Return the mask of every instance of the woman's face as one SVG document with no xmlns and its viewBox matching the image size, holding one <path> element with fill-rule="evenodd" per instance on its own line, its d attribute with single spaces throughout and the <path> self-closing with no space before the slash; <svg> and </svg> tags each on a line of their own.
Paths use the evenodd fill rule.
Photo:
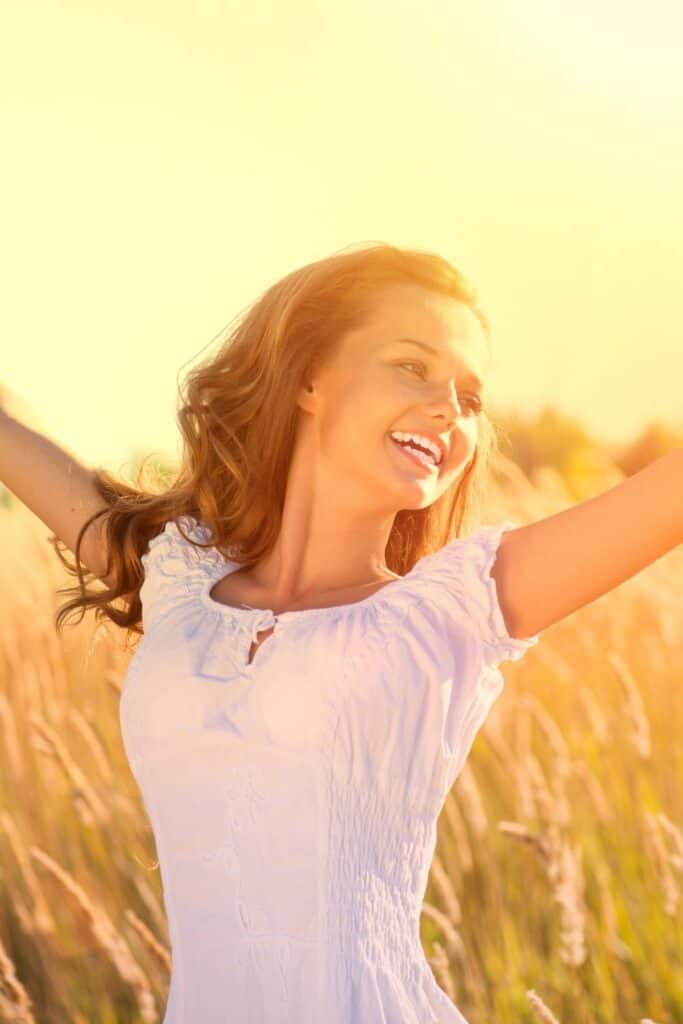
<svg viewBox="0 0 683 1024">
<path fill-rule="evenodd" d="M 462 475 L 475 454 L 478 434 L 478 416 L 483 399 L 477 376 L 484 386 L 488 357 L 485 333 L 477 317 L 461 302 L 415 285 L 398 285 L 385 289 L 374 305 L 372 315 L 361 329 L 344 336 L 333 359 L 310 378 L 314 393 L 303 391 L 300 406 L 313 417 L 305 417 L 304 430 L 316 432 L 315 450 L 322 461 L 323 480 L 336 479 L 344 491 L 344 500 L 357 498 L 363 506 L 389 511 L 429 506 Z M 421 465 L 389 436 L 394 431 L 427 435 L 443 447 L 440 465 Z M 435 351 L 403 340 L 410 338 Z"/>
</svg>

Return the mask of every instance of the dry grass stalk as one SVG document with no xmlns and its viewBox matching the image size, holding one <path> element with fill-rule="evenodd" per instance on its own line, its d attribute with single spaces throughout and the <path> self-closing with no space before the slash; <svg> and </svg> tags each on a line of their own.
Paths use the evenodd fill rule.
<svg viewBox="0 0 683 1024">
<path fill-rule="evenodd" d="M 526 994 L 535 1016 L 541 1021 L 547 1024 L 560 1024 L 559 1019 L 555 1016 L 537 993 L 533 989 L 527 991 Z"/>
<path fill-rule="evenodd" d="M 660 811 L 657 816 L 660 825 L 673 841 L 675 849 L 675 852 L 668 855 L 670 863 L 674 865 L 678 870 L 683 870 L 683 835 L 676 825 L 669 819 L 665 813 Z"/>
<path fill-rule="evenodd" d="M 432 945 L 433 952 L 432 957 L 428 958 L 430 964 L 434 972 L 437 982 L 452 1001 L 456 1002 L 456 991 L 451 977 L 449 960 L 444 948 L 436 939 Z"/>
<path fill-rule="evenodd" d="M 659 631 L 663 641 L 667 648 L 674 649 L 676 644 L 680 643 L 681 629 L 681 617 L 679 609 L 680 605 L 677 606 L 677 602 L 680 598 L 680 595 L 672 590 L 669 600 L 663 602 L 658 606 L 660 619 L 659 626 Z"/>
<path fill-rule="evenodd" d="M 651 755 L 651 743 L 649 722 L 645 713 L 640 693 L 634 677 L 624 659 L 615 649 L 608 651 L 608 660 L 621 684 L 626 700 L 624 708 L 626 716 L 632 726 L 632 741 L 634 746 L 641 758 L 648 759 Z"/>
<path fill-rule="evenodd" d="M 526 694 L 520 700 L 528 710 L 544 734 L 553 754 L 557 767 L 567 774 L 571 771 L 571 756 L 566 742 L 556 721 L 536 697 L 530 694 Z"/>
<path fill-rule="evenodd" d="M 24 934 L 28 936 L 33 936 L 36 931 L 36 926 L 33 918 L 33 914 L 27 905 L 17 893 L 13 891 L 12 896 L 12 910 Z"/>
<path fill-rule="evenodd" d="M 451 830 L 455 841 L 460 868 L 464 874 L 471 872 L 475 864 L 466 829 L 455 793 L 451 789 L 444 803 L 442 811 Z"/>
<path fill-rule="evenodd" d="M 525 695 L 521 700 L 545 736 L 552 753 L 554 762 L 551 784 L 555 799 L 555 816 L 558 823 L 564 826 L 568 825 L 571 819 L 571 810 L 566 794 L 566 781 L 572 771 L 572 761 L 568 747 L 557 723 L 552 716 L 533 695 Z"/>
<path fill-rule="evenodd" d="M 620 937 L 618 933 L 617 915 L 610 887 L 610 876 L 604 865 L 599 860 L 594 867 L 598 878 L 601 904 L 601 915 L 606 934 L 604 946 L 626 963 L 633 959 L 633 954 L 631 949 Z"/>
<path fill-rule="evenodd" d="M 585 936 L 586 920 L 587 915 L 584 897 L 584 882 L 582 864 L 582 852 L 579 847 L 571 848 L 568 842 L 563 842 L 560 860 L 560 873 L 554 885 L 554 898 L 561 908 L 561 950 L 560 955 L 563 962 L 573 966 L 579 966 L 585 962 L 587 955 Z"/>
<path fill-rule="evenodd" d="M 548 646 L 539 645 L 535 650 L 535 656 L 539 661 L 543 667 L 548 669 L 551 678 L 555 678 L 561 683 L 571 684 L 575 682 L 575 678 L 576 674 L 575 669 L 570 663 L 559 651 Z"/>
<path fill-rule="evenodd" d="M 0 616 L 2 631 L 0 635 L 3 660 L 7 668 L 7 690 L 8 698 L 20 722 L 24 716 L 27 708 L 38 707 L 40 696 L 38 692 L 35 674 L 32 670 L 28 654 L 31 649 L 31 637 L 21 615 L 15 613 L 11 616 Z"/>
<path fill-rule="evenodd" d="M 514 777 L 518 764 L 518 755 L 510 746 L 502 729 L 494 725 L 492 719 L 488 718 L 482 730 L 489 746 L 499 762 L 501 773 L 506 780 Z"/>
<path fill-rule="evenodd" d="M 542 768 L 536 757 L 529 752 L 526 761 L 530 781 L 543 825 L 541 835 L 534 836 L 522 826 L 511 823 L 499 823 L 499 829 L 507 834 L 532 844 L 541 854 L 545 865 L 546 873 L 553 887 L 553 896 L 561 908 L 561 956 L 565 962 L 575 965 L 583 963 L 586 957 L 585 940 L 585 907 L 583 897 L 583 882 L 580 850 L 573 851 L 563 839 L 557 816 L 556 801 L 548 788 Z"/>
<path fill-rule="evenodd" d="M 568 776 L 565 769 L 558 770 L 557 765 L 553 764 L 551 772 L 550 788 L 554 799 L 554 806 L 555 820 L 559 826 L 568 827 L 571 822 L 571 806 L 566 793 L 566 780 Z"/>
<path fill-rule="evenodd" d="M 601 908 L 601 915 L 606 935 L 606 944 L 611 950 L 616 951 L 618 940 L 618 928 L 616 911 L 610 887 L 610 876 L 604 865 L 598 861 L 595 867 L 599 888 Z"/>
<path fill-rule="evenodd" d="M 49 744 L 53 755 L 62 768 L 73 789 L 72 796 L 76 809 L 84 823 L 89 825 L 96 823 L 106 827 L 111 817 L 108 808 L 99 798 L 79 767 L 70 755 L 67 748 L 55 730 L 39 714 L 32 712 L 28 719 L 38 732 L 41 739 Z"/>
<path fill-rule="evenodd" d="M 520 757 L 514 767 L 513 774 L 516 798 L 516 815 L 524 821 L 538 817 L 538 812 L 531 783 L 531 779 L 527 759 L 530 751 L 526 751 L 524 756 Z"/>
<path fill-rule="evenodd" d="M 506 731 L 506 736 L 511 738 L 507 746 L 501 739 L 501 754 L 506 755 L 505 760 L 505 774 L 506 780 L 513 779 L 517 772 L 520 764 L 524 762 L 528 754 L 532 751 L 533 727 L 529 705 L 523 695 L 515 698 L 510 710 Z"/>
<path fill-rule="evenodd" d="M 33 636 L 34 646 L 43 653 L 44 661 L 40 666 L 42 676 L 41 687 L 46 700 L 45 708 L 54 723 L 62 725 L 70 702 L 69 681 L 63 646 L 54 629 L 52 620 L 48 610 L 49 606 L 48 600 L 43 600 L 40 605 L 45 613 L 31 624 L 37 628 L 38 636 Z"/>
<path fill-rule="evenodd" d="M 150 951 L 155 959 L 166 971 L 170 977 L 172 970 L 172 959 L 169 950 L 160 943 L 153 934 L 149 927 L 144 923 L 132 909 L 127 908 L 125 912 L 125 916 L 141 939 L 143 943 Z"/>
<path fill-rule="evenodd" d="M 439 856 L 436 852 L 433 856 L 430 872 L 434 885 L 441 900 L 444 910 L 454 925 L 460 926 L 462 917 L 460 904 L 449 875 L 445 868 Z"/>
<path fill-rule="evenodd" d="M 72 706 L 69 711 L 69 717 L 86 744 L 97 766 L 100 775 L 106 783 L 113 784 L 115 777 L 106 752 L 92 724 L 77 707 Z"/>
<path fill-rule="evenodd" d="M 559 875 L 559 863 L 561 851 L 561 832 L 556 814 L 556 808 L 554 796 L 549 789 L 540 763 L 533 754 L 529 754 L 526 759 L 526 765 L 533 794 L 542 824 L 541 842 L 546 856 L 548 876 L 553 883 Z"/>
<path fill-rule="evenodd" d="M 592 691 L 588 688 L 584 686 L 580 686 L 577 691 L 577 695 L 582 705 L 588 719 L 590 729 L 596 737 L 602 746 L 607 742 L 609 735 L 609 730 L 607 721 Z"/>
<path fill-rule="evenodd" d="M 75 879 L 43 850 L 34 846 L 29 851 L 31 856 L 44 866 L 70 896 L 75 907 L 80 912 L 94 939 L 113 965 L 122 979 L 130 985 L 135 994 L 140 1015 L 145 1024 L 156 1024 L 159 1018 L 153 994 L 147 977 L 134 959 L 126 942 L 116 929 L 105 911 L 95 905 Z"/>
<path fill-rule="evenodd" d="M 22 918 L 22 926 L 25 932 L 28 923 L 30 934 L 37 933 L 43 935 L 53 934 L 55 930 L 55 921 L 50 911 L 39 881 L 32 864 L 28 856 L 20 833 L 9 813 L 3 810 L 0 814 L 0 823 L 11 847 L 21 875 L 32 900 L 33 910 L 28 919 Z"/>
<path fill-rule="evenodd" d="M 32 1002 L 28 994 L 16 976 L 15 966 L 5 949 L 4 945 L 0 939 L 0 1020 L 5 1024 L 35 1024 L 35 1020 L 32 1010 Z"/>
<path fill-rule="evenodd" d="M 0 693 L 0 717 L 2 724 L 3 745 L 12 777 L 13 783 L 22 784 L 24 780 L 26 767 L 23 752 L 19 740 L 14 710 L 4 693 Z"/>
<path fill-rule="evenodd" d="M 457 929 L 446 915 L 437 908 L 425 900 L 422 904 L 422 914 L 433 920 L 441 929 L 446 946 L 446 950 L 449 960 L 456 960 L 464 962 L 466 958 L 466 951 L 461 937 Z"/>
<path fill-rule="evenodd" d="M 514 753 L 515 761 L 523 760 L 531 750 L 532 724 L 531 719 L 530 708 L 524 697 L 515 700 L 513 706 L 514 718 L 513 716 L 514 736 Z"/>
<path fill-rule="evenodd" d="M 31 641 L 27 634 L 26 645 L 27 651 L 24 657 L 24 663 L 17 674 L 16 678 L 21 681 L 21 685 L 17 687 L 17 693 L 10 693 L 9 698 L 20 722 L 23 722 L 31 711 L 39 711 L 43 705 L 43 698 L 37 669 L 30 659 Z M 26 632 L 26 627 L 22 627 Z"/>
<path fill-rule="evenodd" d="M 523 696 L 517 702 L 519 713 L 516 720 L 517 724 L 517 761 L 514 772 L 514 776 L 518 801 L 517 808 L 517 816 L 523 820 L 543 816 L 537 805 L 536 794 L 538 785 L 533 785 L 534 780 L 532 764 L 539 765 L 532 751 L 532 715 L 534 711 L 533 697 Z M 558 807 L 566 805 L 566 799 L 559 803 L 554 795 L 547 797 L 553 804 L 555 817 L 559 816 Z M 544 784 L 543 793 L 548 789 Z M 528 759 L 533 758 L 533 763 Z"/>
<path fill-rule="evenodd" d="M 488 820 L 481 795 L 471 764 L 466 762 L 456 782 L 456 790 L 459 801 L 462 805 L 464 816 L 471 826 L 476 837 L 482 837 L 488 830 Z"/>
<path fill-rule="evenodd" d="M 590 799 L 596 811 L 597 816 L 601 824 L 606 824 L 611 821 L 613 817 L 609 802 L 597 777 L 584 760 L 578 759 L 573 764 L 573 774 L 582 780 Z"/>
<path fill-rule="evenodd" d="M 644 816 L 646 828 L 646 838 L 654 859 L 655 866 L 664 896 L 664 909 L 666 914 L 675 917 L 680 900 L 680 892 L 677 883 L 670 866 L 668 852 L 661 833 L 657 817 L 649 812 L 645 812 Z"/>
<path fill-rule="evenodd" d="M 136 888 L 145 906 L 150 913 L 158 929 L 168 936 L 168 923 L 166 915 L 160 904 L 156 895 L 153 891 L 146 878 L 140 876 L 136 873 L 133 879 Z"/>
<path fill-rule="evenodd" d="M 536 849 L 545 864 L 547 860 L 547 850 L 542 835 L 530 832 L 528 828 L 522 824 L 515 822 L 501 820 L 498 823 L 498 830 L 502 833 L 527 844 Z"/>
</svg>

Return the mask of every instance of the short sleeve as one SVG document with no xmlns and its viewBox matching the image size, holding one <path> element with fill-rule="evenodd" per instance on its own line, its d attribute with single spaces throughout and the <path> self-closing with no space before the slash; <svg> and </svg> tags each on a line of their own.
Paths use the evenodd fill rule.
<svg viewBox="0 0 683 1024">
<path fill-rule="evenodd" d="M 497 524 L 487 524 L 480 527 L 467 537 L 453 540 L 423 561 L 430 563 L 426 567 L 429 579 L 439 591 L 450 612 L 481 645 L 484 664 L 491 667 L 505 660 L 518 660 L 540 640 L 540 632 L 524 638 L 511 637 L 507 629 L 499 602 L 496 582 L 491 573 L 503 533 L 507 530 L 516 528 L 519 524 L 507 519 Z"/>
<path fill-rule="evenodd" d="M 184 516 L 167 522 L 162 532 L 151 538 L 147 549 L 141 556 L 144 573 L 144 578 L 140 591 L 143 626 L 145 631 L 179 603 L 192 596 L 203 584 L 213 569 L 219 569 L 225 563 L 216 548 L 201 548 L 194 543 L 206 544 L 210 538 L 208 528 L 197 523 L 192 517 Z"/>
<path fill-rule="evenodd" d="M 509 519 L 500 523 L 481 526 L 468 537 L 456 539 L 423 560 L 427 573 L 425 581 L 432 601 L 436 603 L 452 628 L 446 632 L 453 663 L 453 674 L 441 682 L 442 711 L 440 745 L 444 758 L 442 764 L 445 786 L 448 790 L 459 774 L 477 735 L 504 687 L 504 678 L 498 666 L 503 660 L 518 660 L 540 640 L 540 632 L 524 638 L 514 638 L 508 633 L 499 602 L 495 579 L 490 575 L 503 533 L 518 526 Z"/>
</svg>

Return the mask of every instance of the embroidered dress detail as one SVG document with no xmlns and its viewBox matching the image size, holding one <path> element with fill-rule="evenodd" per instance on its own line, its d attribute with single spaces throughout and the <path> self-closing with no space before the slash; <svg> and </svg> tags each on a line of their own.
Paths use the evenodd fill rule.
<svg viewBox="0 0 683 1024">
<path fill-rule="evenodd" d="M 124 678 L 119 715 L 124 746 L 154 831 L 172 948 L 173 972 L 163 1024 L 243 1024 L 468 1024 L 461 1012 L 437 984 L 420 943 L 420 912 L 435 846 L 437 814 L 503 684 L 500 662 L 519 659 L 541 637 L 512 638 L 507 633 L 491 571 L 503 531 L 516 526 L 511 520 L 485 526 L 423 558 L 407 573 L 353 604 L 285 612 L 224 605 L 211 596 L 218 581 L 241 566 L 211 545 L 210 529 L 187 516 L 154 536 L 142 558 L 145 574 L 141 594 L 144 633 Z"/>
</svg>

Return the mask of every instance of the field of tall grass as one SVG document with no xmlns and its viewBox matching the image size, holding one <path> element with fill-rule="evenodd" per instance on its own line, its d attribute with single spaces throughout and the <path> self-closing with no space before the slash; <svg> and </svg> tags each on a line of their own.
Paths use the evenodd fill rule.
<svg viewBox="0 0 683 1024">
<path fill-rule="evenodd" d="M 621 587 L 547 630 L 519 663 L 502 663 L 506 684 L 443 806 L 421 923 L 422 946 L 438 981 L 472 1024 L 556 1021 L 562 1024 L 680 1024 L 683 1020 L 683 740 L 683 551 L 676 550 Z M 172 964 L 153 834 L 122 748 L 117 714 L 121 683 L 130 655 L 114 625 L 96 626 L 91 616 L 57 636 L 52 622 L 68 579 L 47 540 L 49 531 L 19 501 L 0 508 L 3 557 L 0 561 L 0 879 L 0 1021 L 47 1024 L 113 1024 L 162 1021 Z M 532 522 L 571 503 L 556 473 L 539 473 L 533 485 L 503 457 L 498 461 L 499 481 L 482 520 Z"/>
</svg>

